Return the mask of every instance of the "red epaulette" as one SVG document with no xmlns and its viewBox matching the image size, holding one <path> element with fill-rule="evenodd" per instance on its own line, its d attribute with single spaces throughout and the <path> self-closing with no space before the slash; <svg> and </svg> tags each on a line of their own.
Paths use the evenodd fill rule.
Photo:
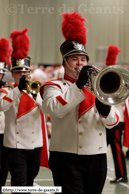
<svg viewBox="0 0 129 194">
<path fill-rule="evenodd" d="M 2 88 L 4 88 L 3 86 L 1 89 L 0 87 L 0 92 L 4 92 L 4 93 L 8 94 L 8 92 Z"/>
<path fill-rule="evenodd" d="M 40 92 L 41 97 L 43 100 L 43 95 L 44 91 L 43 93 L 44 87 L 44 86 L 49 85 L 54 85 L 60 88 L 61 90 L 61 86 L 60 85 L 53 82 L 51 81 L 55 81 L 57 80 L 53 80 L 46 82 L 42 87 L 41 85 Z"/>
</svg>

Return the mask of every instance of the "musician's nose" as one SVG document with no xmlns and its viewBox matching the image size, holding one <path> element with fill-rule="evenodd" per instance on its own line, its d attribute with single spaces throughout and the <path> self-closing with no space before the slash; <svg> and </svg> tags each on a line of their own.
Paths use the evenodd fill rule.
<svg viewBox="0 0 129 194">
<path fill-rule="evenodd" d="M 80 66 L 82 64 L 81 60 L 78 59 L 77 61 L 77 65 Z"/>
</svg>

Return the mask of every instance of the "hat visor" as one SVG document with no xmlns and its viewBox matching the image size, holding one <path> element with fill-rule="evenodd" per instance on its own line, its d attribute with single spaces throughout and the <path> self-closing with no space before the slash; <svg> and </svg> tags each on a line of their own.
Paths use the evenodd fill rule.
<svg viewBox="0 0 129 194">
<path fill-rule="evenodd" d="M 2 68 L 1 70 L 0 68 L 0 73 L 4 73 L 8 72 L 8 70 L 4 68 Z"/>
<path fill-rule="evenodd" d="M 66 56 L 66 57 L 77 54 L 80 55 L 85 55 L 86 57 L 86 59 L 87 57 L 89 61 L 89 57 L 87 53 L 85 52 L 79 51 L 81 52 L 77 51 L 73 51 L 75 52 L 70 53 L 67 55 Z"/>
<path fill-rule="evenodd" d="M 30 67 L 15 67 L 11 69 L 11 72 L 18 71 L 31 71 Z"/>
</svg>

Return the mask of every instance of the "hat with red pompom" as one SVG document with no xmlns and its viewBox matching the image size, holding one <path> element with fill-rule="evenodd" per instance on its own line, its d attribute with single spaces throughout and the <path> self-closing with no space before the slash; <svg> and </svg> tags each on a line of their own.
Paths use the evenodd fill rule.
<svg viewBox="0 0 129 194">
<path fill-rule="evenodd" d="M 74 54 L 82 54 L 86 56 L 87 60 L 88 61 L 89 61 L 89 57 L 86 51 L 85 50 L 85 45 L 87 42 L 86 33 L 87 35 L 87 30 L 84 23 L 86 20 L 86 19 L 82 17 L 79 13 L 75 12 L 71 13 L 60 14 L 63 16 L 62 28 L 62 32 L 65 39 L 65 42 L 60 46 L 60 50 L 63 57 L 64 58 Z"/>
<path fill-rule="evenodd" d="M 111 45 L 108 47 L 108 51 L 105 64 L 108 66 L 111 65 L 116 65 L 116 60 L 118 55 L 121 51 L 119 48 L 113 45 Z"/>
<path fill-rule="evenodd" d="M 12 65 L 12 67 L 11 71 L 28 71 L 32 70 L 30 68 L 30 62 L 31 58 L 28 56 L 26 55 L 28 55 L 30 40 L 26 33 L 29 30 L 26 28 L 22 31 L 17 31 L 19 30 L 13 31 L 10 35 L 10 37 L 12 41 L 12 45 L 13 51 L 11 57 Z"/>
<path fill-rule="evenodd" d="M 6 68 L 10 65 L 11 65 L 10 57 L 11 55 L 11 51 L 12 51 L 9 44 L 9 40 L 5 38 L 1 38 L 0 41 L 0 73 L 2 73 L 2 74 L 8 71 L 8 68 Z"/>
</svg>

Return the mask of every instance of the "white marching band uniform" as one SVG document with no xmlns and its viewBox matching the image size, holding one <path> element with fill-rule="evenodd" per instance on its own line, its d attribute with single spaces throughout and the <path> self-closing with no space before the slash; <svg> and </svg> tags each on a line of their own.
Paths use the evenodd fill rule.
<svg viewBox="0 0 129 194">
<path fill-rule="evenodd" d="M 109 128 L 109 129 L 118 124 L 119 120 L 119 113 L 113 105 L 109 114 L 106 119 L 99 115 L 95 105 L 95 100 L 94 102 L 95 97 L 93 93 L 87 89 L 85 89 L 86 93 L 86 96 L 83 91 L 77 88 L 76 84 L 64 79 L 60 80 L 47 82 L 45 86 L 41 88 L 41 97 L 43 97 L 42 107 L 45 114 L 50 114 L 52 121 L 52 135 L 50 145 L 50 151 L 56 151 L 63 152 L 74 153 L 82 155 L 89 155 L 105 153 L 107 152 L 106 137 L 106 132 L 105 128 Z M 86 98 L 87 102 L 87 107 L 83 106 L 80 103 Z M 91 99 L 91 103 L 88 103 L 89 99 Z M 79 109 L 79 104 L 80 104 L 80 108 Z M 92 118 L 92 123 L 91 121 Z"/>
<path fill-rule="evenodd" d="M 4 88 L 0 89 L 0 99 L 1 97 L 0 106 L 0 110 L 4 111 L 5 117 L 5 121 L 6 125 L 5 126 L 4 141 L 4 145 L 5 147 L 22 149 L 33 149 L 37 147 L 42 147 L 43 143 L 42 135 L 41 122 L 40 112 L 41 106 L 41 102 L 35 101 L 34 101 L 31 94 L 27 94 L 25 93 L 26 91 L 24 89 L 24 95 L 22 95 L 18 88 L 18 87 L 13 88 L 7 87 L 9 88 Z M 22 103 L 20 106 L 20 100 L 22 96 Z M 27 103 L 28 102 L 32 105 L 30 106 L 29 107 Z"/>
</svg>

